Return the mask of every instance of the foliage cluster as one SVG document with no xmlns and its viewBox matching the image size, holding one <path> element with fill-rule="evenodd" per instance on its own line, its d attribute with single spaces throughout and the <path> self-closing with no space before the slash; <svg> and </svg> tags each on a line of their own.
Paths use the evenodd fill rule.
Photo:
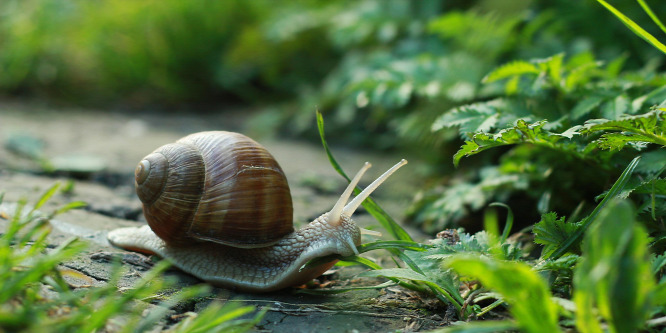
<svg viewBox="0 0 666 333">
<path fill-rule="evenodd" d="M 381 276 L 410 289 L 430 292 L 457 309 L 460 319 L 483 318 L 489 311 L 505 308 L 512 319 L 471 322 L 439 330 L 443 332 L 484 332 L 516 330 L 527 332 L 555 332 L 573 330 L 584 332 L 631 332 L 662 329 L 666 322 L 664 260 L 666 190 L 664 183 L 666 136 L 666 96 L 663 76 L 650 67 L 634 71 L 621 71 L 624 58 L 602 63 L 586 52 L 571 56 L 561 54 L 527 61 L 519 60 L 497 67 L 484 77 L 484 84 L 494 86 L 485 100 L 452 108 L 440 115 L 432 124 L 434 131 L 457 128 L 464 143 L 454 157 L 456 166 L 463 158 L 479 154 L 491 157 L 480 162 L 483 167 L 479 183 L 463 179 L 459 188 L 443 194 L 440 207 L 431 207 L 434 216 L 445 216 L 481 200 L 480 210 L 488 201 L 500 199 L 510 204 L 498 204 L 509 210 L 502 234 L 495 210 L 486 210 L 485 230 L 473 234 L 450 228 L 438 234 L 438 239 L 418 247 L 401 237 L 403 251 L 394 252 L 398 268 L 385 269 L 365 263 L 372 270 L 361 275 L 372 277 Z M 666 47 L 636 23 L 603 0 L 597 0 L 639 36 L 666 54 Z M 530 211 L 534 205 L 541 214 L 541 221 L 512 235 L 514 209 Z M 507 199 L 521 191 L 529 195 L 539 195 L 529 205 L 521 206 Z M 666 29 L 646 3 L 639 0 L 639 4 L 666 34 Z M 579 193 L 592 183 L 591 194 Z M 570 216 L 558 216 L 558 212 L 568 212 Z M 364 263 L 356 258 L 342 259 Z"/>
<path fill-rule="evenodd" d="M 309 94 L 301 94 L 302 100 L 288 123 L 289 132 L 312 130 L 312 109 L 316 107 L 330 118 L 331 137 L 344 129 L 344 138 L 376 147 L 427 147 L 430 153 L 433 147 L 441 149 L 442 154 L 427 153 L 423 157 L 439 164 L 456 143 L 455 131 L 431 132 L 431 125 L 445 110 L 469 103 L 494 97 L 501 88 L 497 85 L 482 85 L 481 80 L 489 71 L 510 59 L 544 58 L 561 53 L 572 56 L 587 53 L 607 62 L 624 57 L 629 50 L 637 56 L 629 59 L 628 68 L 635 69 L 652 60 L 657 53 L 647 45 L 631 37 L 631 33 L 593 2 L 541 1 L 474 1 L 465 3 L 433 1 L 414 2 L 395 0 L 388 3 L 384 1 L 363 1 L 344 9 L 343 17 L 364 17 L 352 25 L 335 22 L 328 23 L 327 30 L 335 34 L 339 29 L 353 36 L 364 33 L 363 37 L 335 45 L 345 51 L 339 63 L 324 79 L 320 87 Z M 642 17 L 639 6 L 622 4 L 628 15 Z M 663 3 L 658 2 L 656 12 L 666 9 Z"/>
<path fill-rule="evenodd" d="M 433 130 L 457 127 L 465 143 L 454 156 L 454 164 L 458 165 L 463 157 L 474 155 L 492 148 L 485 160 L 479 161 L 479 173 L 460 176 L 457 182 L 444 190 L 434 189 L 420 202 L 414 218 L 434 229 L 441 228 L 462 217 L 467 212 L 485 207 L 488 202 L 518 200 L 535 203 L 538 213 L 568 210 L 584 202 L 588 210 L 595 197 L 618 173 L 618 166 L 626 165 L 637 152 L 645 158 L 640 171 L 643 176 L 648 178 L 661 169 L 664 153 L 658 147 L 663 144 L 663 112 L 659 109 L 650 110 L 650 106 L 657 105 L 666 99 L 665 76 L 648 71 L 641 75 L 633 72 L 620 74 L 617 68 L 622 59 L 604 66 L 585 52 L 566 61 L 563 54 L 531 61 L 514 61 L 491 72 L 483 80 L 490 85 L 502 79 L 505 93 L 483 102 L 474 103 L 447 110 L 433 124 Z"/>
<path fill-rule="evenodd" d="M 377 241 L 359 246 L 360 253 L 378 249 L 388 249 L 392 254 L 399 268 L 384 268 L 362 257 L 336 258 L 345 263 L 361 264 L 372 269 L 359 275 L 365 277 L 385 277 L 390 281 L 373 287 L 352 287 L 315 291 L 319 293 L 337 293 L 356 289 L 383 288 L 395 284 L 420 292 L 430 293 L 454 307 L 462 320 L 481 318 L 491 311 L 506 307 L 513 319 L 481 321 L 464 323 L 443 329 L 437 332 L 492 332 L 518 329 L 525 332 L 556 332 L 573 328 L 583 332 L 602 332 L 603 326 L 612 332 L 632 332 L 652 327 L 658 327 L 666 323 L 666 279 L 663 273 L 666 260 L 657 238 L 649 236 L 648 230 L 627 196 L 638 187 L 631 182 L 641 158 L 635 157 L 592 212 L 578 221 L 557 216 L 554 212 L 544 214 L 541 221 L 534 226 L 530 237 L 519 237 L 524 233 L 518 233 L 510 237 L 513 221 L 511 209 L 505 205 L 509 212 L 503 232 L 499 234 L 499 224 L 496 215 L 487 214 L 485 224 L 486 230 L 472 234 L 459 230 L 449 229 L 427 244 L 414 243 L 402 229 L 384 216 L 372 201 L 365 206 L 390 232 L 396 241 Z M 664 197 L 664 193 L 653 185 L 649 186 L 652 197 Z M 534 243 L 542 245 L 541 255 L 536 258 L 531 254 Z M 334 168 L 342 172 L 327 149 Z"/>
<path fill-rule="evenodd" d="M 649 59 L 651 52 L 620 29 L 616 22 L 601 14 L 594 3 L 536 0 L 518 3 L 509 0 L 467 2 L 432 0 L 414 2 L 405 0 L 326 1 L 316 0 L 282 1 L 277 5 L 271 1 L 205 1 L 201 2 L 108 0 L 93 2 L 78 0 L 10 0 L 0 3 L 0 70 L 0 91 L 6 95 L 44 96 L 93 103 L 121 100 L 131 105 L 209 102 L 239 98 L 247 102 L 266 101 L 266 97 L 301 98 L 296 108 L 284 108 L 282 117 L 286 117 L 301 130 L 305 130 L 315 105 L 336 115 L 330 125 L 347 126 L 363 119 L 364 125 L 357 128 L 379 134 L 389 131 L 383 146 L 396 144 L 395 140 L 387 141 L 396 132 L 409 141 L 437 140 L 430 135 L 417 134 L 424 124 L 435 117 L 439 104 L 453 106 L 485 95 L 478 84 L 480 78 L 503 59 L 514 58 L 544 57 L 559 52 L 575 53 L 597 50 L 607 59 L 628 50 Z M 621 9 L 631 16 L 641 12 L 632 6 L 622 5 Z M 665 8 L 662 4 L 656 4 L 657 10 Z M 599 32 L 597 26 L 608 27 Z"/>
<path fill-rule="evenodd" d="M 50 245 L 47 239 L 51 231 L 50 220 L 59 214 L 82 206 L 83 202 L 72 202 L 46 215 L 37 210 L 57 192 L 57 183 L 31 208 L 23 201 L 19 202 L 13 214 L 0 216 L 0 220 L 6 218 L 4 233 L 0 234 L 0 278 L 3 282 L 0 288 L 0 332 L 93 332 L 104 330 L 123 332 L 142 332 L 153 331 L 167 317 L 169 309 L 180 303 L 207 294 L 209 288 L 202 286 L 193 286 L 173 292 L 174 282 L 163 279 L 162 274 L 168 267 L 167 262 L 160 262 L 132 286 L 121 291 L 117 285 L 124 272 L 118 261 L 108 282 L 101 286 L 70 284 L 67 278 L 72 278 L 87 281 L 91 279 L 79 272 L 67 269 L 63 264 L 86 251 L 86 242 L 73 238 L 57 246 Z M 253 327 L 263 316 L 261 311 L 251 319 L 240 319 L 240 317 L 253 312 L 255 307 L 212 303 L 199 314 L 186 316 L 170 329 L 174 332 L 242 332 Z"/>
<path fill-rule="evenodd" d="M 488 71 L 480 82 L 486 95 L 469 103 L 441 110 L 430 126 L 433 133 L 443 138 L 450 136 L 453 129 L 465 144 L 454 155 L 454 165 L 458 166 L 462 158 L 495 148 L 465 163 L 465 168 L 455 172 L 448 186 L 437 186 L 423 192 L 412 210 L 412 219 L 430 231 L 439 230 L 478 212 L 492 201 L 510 202 L 526 208 L 517 212 L 525 220 L 536 220 L 538 215 L 550 211 L 590 210 L 597 195 L 618 176 L 620 167 L 629 163 L 637 151 L 645 158 L 637 173 L 649 179 L 660 170 L 663 153 L 658 147 L 663 145 L 663 112 L 657 108 L 666 100 L 665 75 L 658 71 L 659 58 L 655 57 L 636 69 L 627 69 L 630 57 L 626 54 L 603 61 L 589 51 L 574 53 L 558 53 L 547 57 L 528 60 L 513 60 Z M 643 29 L 626 24 L 633 29 L 641 29 L 640 35 L 653 36 Z"/>
</svg>

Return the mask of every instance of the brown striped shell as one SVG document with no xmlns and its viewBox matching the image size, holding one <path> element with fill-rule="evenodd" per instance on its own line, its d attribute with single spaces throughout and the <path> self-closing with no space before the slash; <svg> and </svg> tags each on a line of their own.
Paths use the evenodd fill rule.
<svg viewBox="0 0 666 333">
<path fill-rule="evenodd" d="M 144 158 L 135 169 L 136 192 L 143 203 L 144 214 L 152 230 L 169 245 L 184 246 L 194 241 L 209 241 L 239 247 L 261 247 L 275 242 L 285 235 L 293 231 L 293 210 L 289 187 L 283 171 L 270 153 L 262 145 L 239 133 L 217 131 L 191 134 L 173 143 L 162 146 Z"/>
</svg>

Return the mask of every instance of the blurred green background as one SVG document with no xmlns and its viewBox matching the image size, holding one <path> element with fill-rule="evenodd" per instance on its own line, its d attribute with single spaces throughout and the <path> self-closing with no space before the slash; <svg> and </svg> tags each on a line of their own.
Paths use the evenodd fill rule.
<svg viewBox="0 0 666 333">
<path fill-rule="evenodd" d="M 541 0 L 524 1 L 506 0 L 434 0 L 274 1 L 262 0 L 190 1 L 168 0 L 5 0 L 0 3 L 0 96 L 109 109 L 132 109 L 155 108 L 171 112 L 229 105 L 251 106 L 260 111 L 255 115 L 253 126 L 292 136 L 315 136 L 314 110 L 323 111 L 330 141 L 388 150 L 408 150 L 428 163 L 423 173 L 432 177 L 431 186 L 418 195 L 411 217 L 431 231 L 465 219 L 467 212 L 479 211 L 491 200 L 514 201 L 527 208 L 542 203 L 544 191 L 556 198 L 558 185 L 566 192 L 577 186 L 576 178 L 588 179 L 585 172 L 571 172 L 568 184 L 546 177 L 497 185 L 483 195 L 472 183 L 485 179 L 498 179 L 516 170 L 481 168 L 506 159 L 506 149 L 473 160 L 455 171 L 451 159 L 465 138 L 465 130 L 446 126 L 432 126 L 445 114 L 457 107 L 512 94 L 501 82 L 483 83 L 483 78 L 495 68 L 515 60 L 542 59 L 562 55 L 573 74 L 582 69 L 606 67 L 604 74 L 587 72 L 566 91 L 548 88 L 522 89 L 521 102 L 534 121 L 548 116 L 547 108 L 572 109 L 589 94 L 614 97 L 624 93 L 635 97 L 663 85 L 663 55 L 635 35 L 595 1 Z M 532 222 L 538 220 L 538 212 L 554 208 L 571 209 L 580 201 L 600 193 L 616 173 L 611 168 L 589 184 L 590 188 L 526 214 Z M 634 1 L 609 1 L 636 22 L 651 22 Z M 545 166 L 561 157 L 522 152 L 523 160 L 542 157 Z M 665 1 L 648 1 L 655 13 L 666 13 Z M 450 187 L 450 178 L 465 178 L 465 187 Z M 443 207 L 440 198 L 459 197 L 459 203 Z M 524 191 L 535 184 L 547 184 L 532 195 Z M 658 27 L 646 23 L 645 29 L 657 35 Z M 577 123 L 568 120 L 563 130 Z M 594 80 L 596 91 L 587 85 Z"/>
<path fill-rule="evenodd" d="M 425 104 L 448 105 L 483 97 L 484 92 L 478 89 L 480 78 L 496 65 L 515 58 L 547 57 L 560 52 L 571 54 L 591 52 L 603 61 L 625 54 L 631 54 L 631 66 L 640 66 L 652 58 L 655 52 L 594 1 L 512 1 L 502 0 L 468 1 L 424 0 L 302 1 L 234 0 L 223 1 L 39 0 L 5 0 L 0 5 L 0 92 L 6 96 L 27 96 L 98 105 L 118 104 L 131 106 L 234 102 L 260 104 L 298 99 L 308 114 L 314 105 L 336 114 L 337 121 L 350 123 L 357 117 L 375 125 L 377 131 L 399 128 L 392 123 L 417 109 L 424 113 Z M 645 15 L 633 1 L 616 1 L 615 5 L 629 16 L 639 20 Z M 661 2 L 654 2 L 654 12 L 661 13 L 666 6 Z"/>
</svg>

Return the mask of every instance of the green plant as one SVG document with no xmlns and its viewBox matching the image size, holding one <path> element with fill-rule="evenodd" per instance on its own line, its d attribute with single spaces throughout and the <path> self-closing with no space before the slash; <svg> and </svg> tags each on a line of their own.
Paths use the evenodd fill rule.
<svg viewBox="0 0 666 333">
<path fill-rule="evenodd" d="M 73 275 L 80 278 L 88 278 L 78 273 L 65 270 L 61 264 L 83 253 L 87 243 L 75 238 L 63 242 L 52 248 L 47 239 L 51 228 L 48 222 L 57 215 L 82 206 L 82 202 L 72 202 L 46 215 L 38 211 L 57 191 L 59 183 L 47 190 L 32 209 L 23 201 L 19 202 L 13 215 L 9 216 L 4 232 L 0 236 L 0 277 L 3 281 L 0 291 L 0 329 L 15 332 L 47 331 L 52 332 L 93 332 L 116 325 L 119 332 L 142 332 L 152 330 L 166 315 L 170 308 L 181 302 L 204 296 L 208 293 L 208 288 L 201 286 L 188 287 L 176 292 L 171 291 L 173 283 L 162 279 L 161 275 L 169 266 L 163 261 L 146 273 L 132 287 L 120 291 L 116 285 L 125 272 L 116 264 L 111 277 L 105 285 L 72 287 L 67 281 L 67 277 Z M 196 316 L 190 316 L 173 327 L 173 332 L 229 331 L 244 331 L 253 327 L 262 317 L 262 311 L 249 321 L 238 317 L 254 311 L 254 307 L 243 307 L 232 304 L 221 305 L 213 304 Z M 148 307 L 148 302 L 153 302 L 158 306 Z"/>
<path fill-rule="evenodd" d="M 539 332 L 548 327 L 549 332 L 561 331 L 559 326 L 569 321 L 560 322 L 560 314 L 573 318 L 576 328 L 582 332 L 602 332 L 601 326 L 604 322 L 611 332 L 626 332 L 635 331 L 653 324 L 646 320 L 657 313 L 664 315 L 663 310 L 655 299 L 662 291 L 663 286 L 655 283 L 654 273 L 648 253 L 648 233 L 634 220 L 635 212 L 627 201 L 613 201 L 601 211 L 599 218 L 593 223 L 583 242 L 583 250 L 575 270 L 573 280 L 575 309 L 566 301 L 553 296 L 547 287 L 547 282 L 533 267 L 513 260 L 509 261 L 488 257 L 459 254 L 453 255 L 444 262 L 460 275 L 480 280 L 482 288 L 488 288 L 498 293 L 499 299 L 506 303 L 518 326 L 524 331 Z M 485 326 L 501 329 L 509 323 L 492 321 Z"/>
<path fill-rule="evenodd" d="M 542 222 L 535 226 L 536 241 L 570 254 L 559 258 L 547 246 L 537 260 L 521 250 L 526 244 L 499 235 L 496 218 L 491 218 L 486 224 L 486 230 L 473 235 L 450 231 L 447 236 L 432 242 L 432 247 L 424 251 L 409 253 L 429 281 L 435 281 L 465 300 L 463 307 L 456 306 L 462 318 L 482 317 L 492 310 L 500 311 L 505 305 L 514 320 L 495 320 L 456 325 L 436 332 L 480 331 L 489 332 L 516 329 L 527 332 L 560 331 L 564 327 L 574 326 L 582 332 L 600 332 L 603 324 L 612 332 L 627 332 L 661 324 L 665 315 L 660 296 L 664 289 L 664 279 L 660 272 L 664 265 L 664 257 L 649 255 L 650 243 L 645 229 L 637 219 L 637 212 L 623 196 L 623 190 L 639 162 L 637 158 L 626 169 L 594 211 L 577 224 L 558 219 L 552 214 L 547 214 Z M 363 274 L 370 276 L 384 276 L 416 281 L 424 280 L 406 269 L 385 269 Z M 560 233 L 567 224 L 584 235 L 580 251 L 570 246 L 576 232 Z"/>
<path fill-rule="evenodd" d="M 436 126 L 459 126 L 466 142 L 453 159 L 456 164 L 463 158 L 496 147 L 514 147 L 501 151 L 504 172 L 516 172 L 505 166 L 514 151 L 533 158 L 540 154 L 552 154 L 567 158 L 565 162 L 575 168 L 575 163 L 596 166 L 597 176 L 610 164 L 633 158 L 611 189 L 596 198 L 603 198 L 587 216 L 575 222 L 582 210 L 580 204 L 568 219 L 553 212 L 544 213 L 540 222 L 531 227 L 535 242 L 544 246 L 539 258 L 509 258 L 495 250 L 478 256 L 463 252 L 436 258 L 445 260 L 444 274 L 449 267 L 464 277 L 480 280 L 478 295 L 486 295 L 488 290 L 498 293 L 494 297 L 506 304 L 515 321 L 493 321 L 464 325 L 439 331 L 493 331 L 516 327 L 524 331 L 541 331 L 545 324 L 549 331 L 560 331 L 562 326 L 573 327 L 582 332 L 631 332 L 663 324 L 665 313 L 660 296 L 663 292 L 662 257 L 663 247 L 658 240 L 663 239 L 663 193 L 660 176 L 666 168 L 663 163 L 664 129 L 663 88 L 639 91 L 630 98 L 645 81 L 640 79 L 628 89 L 607 96 L 590 94 L 590 89 L 620 87 L 606 76 L 598 85 L 588 79 L 577 90 L 585 92 L 579 97 L 571 95 L 567 82 L 577 85 L 570 78 L 582 68 L 569 73 L 562 68 L 563 61 L 554 57 L 542 62 L 529 63 L 518 61 L 498 68 L 486 77 L 486 81 L 508 79 L 502 101 L 497 100 L 465 106 L 443 115 Z M 512 98 L 518 101 L 531 100 L 524 115 L 518 116 L 512 107 L 506 107 L 505 100 Z M 556 97 L 552 106 L 538 102 L 545 86 L 548 98 Z M 564 106 L 555 121 L 542 120 L 559 113 L 553 112 Z M 645 104 L 661 104 L 646 111 Z M 639 34 L 645 31 L 628 25 Z M 534 80 L 524 77 L 538 73 Z M 632 202 L 638 203 L 639 210 L 634 209 Z M 496 126 L 500 129 L 494 133 L 490 131 Z M 626 22 L 626 17 L 613 12 Z M 538 149 L 524 149 L 527 145 Z"/>
<path fill-rule="evenodd" d="M 538 213 L 544 213 L 551 210 L 572 209 L 582 201 L 589 201 L 616 173 L 614 165 L 625 163 L 633 156 L 625 147 L 630 147 L 645 156 L 661 153 L 647 144 L 663 145 L 663 116 L 661 110 L 645 110 L 647 106 L 661 103 L 666 97 L 666 92 L 663 88 L 664 77 L 650 72 L 621 72 L 623 57 L 603 66 L 588 54 L 580 54 L 565 61 L 564 55 L 560 54 L 549 58 L 530 61 L 515 61 L 499 67 L 487 75 L 484 81 L 488 84 L 504 81 L 504 95 L 485 102 L 474 103 L 448 110 L 433 123 L 433 131 L 456 127 L 466 142 L 454 156 L 454 164 L 458 165 L 462 158 L 490 150 L 496 152 L 492 157 L 498 164 L 485 162 L 479 172 L 465 175 L 465 180 L 443 191 L 437 189 L 429 193 L 414 209 L 414 220 L 426 224 L 433 229 L 442 228 L 461 218 L 468 209 L 478 210 L 495 200 L 505 201 L 525 197 L 536 203 Z M 584 189 L 574 185 L 583 182 L 587 184 Z M 645 169 L 658 169 L 655 164 Z"/>
<path fill-rule="evenodd" d="M 531 227 L 535 242 L 544 246 L 538 259 L 523 250 L 530 245 L 508 237 L 514 218 L 510 209 L 504 231 L 500 237 L 495 217 L 489 217 L 486 230 L 473 235 L 448 229 L 444 238 L 432 241 L 428 247 L 398 255 L 406 267 L 383 268 L 367 264 L 372 270 L 360 275 L 371 277 L 381 276 L 415 290 L 428 291 L 444 299 L 457 309 L 461 318 L 480 317 L 505 305 L 514 320 L 492 321 L 446 328 L 442 332 L 503 330 L 514 328 L 530 332 L 555 331 L 574 326 L 583 332 L 600 332 L 602 325 L 612 332 L 634 331 L 664 323 L 663 306 L 654 297 L 663 293 L 663 256 L 649 256 L 650 252 L 663 253 L 664 231 L 662 225 L 665 193 L 661 176 L 664 170 L 662 149 L 666 142 L 663 104 L 655 107 L 666 99 L 662 75 L 644 71 L 621 71 L 625 58 L 618 58 L 605 66 L 585 52 L 567 59 L 564 54 L 532 61 L 518 61 L 499 67 L 486 76 L 484 83 L 502 88 L 502 97 L 449 110 L 433 124 L 434 131 L 457 126 L 466 142 L 453 158 L 456 165 L 465 157 L 488 151 L 496 151 L 500 165 L 482 170 L 486 173 L 483 179 L 488 186 L 508 185 L 507 194 L 519 189 L 539 195 L 537 209 L 543 212 L 541 221 Z M 572 196 L 573 184 L 587 184 L 600 177 L 605 179 L 595 191 L 600 194 L 609 178 L 618 177 L 613 186 L 595 199 L 602 199 L 594 207 L 585 209 L 582 205 L 552 205 L 550 201 L 552 193 L 566 193 L 571 203 L 581 203 L 581 197 Z M 472 185 L 439 200 L 447 201 L 462 197 L 478 201 L 484 187 Z M 559 217 L 552 211 L 554 207 L 570 207 L 571 217 Z M 628 165 L 619 176 L 613 167 L 618 164 Z M 578 172 L 573 182 L 558 182 L 571 177 Z M 556 178 L 540 187 L 533 184 Z M 630 201 L 637 203 L 639 209 L 635 211 Z M 543 187 L 554 191 L 544 193 Z"/>
</svg>

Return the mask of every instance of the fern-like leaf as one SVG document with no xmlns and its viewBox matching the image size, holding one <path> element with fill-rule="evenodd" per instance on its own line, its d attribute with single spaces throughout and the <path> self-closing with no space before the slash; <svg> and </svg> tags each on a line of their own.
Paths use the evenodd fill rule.
<svg viewBox="0 0 666 333">
<path fill-rule="evenodd" d="M 643 145 L 650 143 L 666 146 L 666 123 L 664 120 L 664 112 L 660 110 L 654 110 L 641 115 L 623 117 L 618 120 L 596 119 L 586 122 L 585 127 L 582 132 L 586 134 L 598 132 L 606 132 L 596 143 L 601 149 L 618 150 L 623 149 L 627 144 L 632 143 L 634 147 L 640 148 Z"/>
<path fill-rule="evenodd" d="M 633 191 L 633 193 L 637 193 L 650 194 L 659 195 L 661 196 L 666 195 L 666 179 L 662 178 L 653 179 L 648 181 L 643 182 L 637 187 Z"/>
<path fill-rule="evenodd" d="M 541 257 L 548 257 L 569 237 L 577 230 L 581 227 L 581 223 L 570 223 L 566 222 L 564 216 L 558 219 L 556 213 L 552 212 L 542 215 L 541 221 L 534 225 L 533 230 L 535 237 L 534 243 L 545 245 Z"/>
<path fill-rule="evenodd" d="M 585 153 L 579 150 L 576 144 L 572 142 L 561 143 L 559 142 L 565 135 L 549 132 L 543 128 L 548 124 L 545 120 L 532 123 L 528 123 L 523 120 L 518 120 L 514 127 L 504 129 L 495 134 L 477 133 L 472 137 L 472 140 L 468 140 L 454 156 L 454 164 L 457 166 L 462 158 L 476 154 L 488 149 L 500 146 L 528 143 L 568 153 L 573 155 L 581 159 L 585 159 Z M 566 135 L 573 135 L 573 132 Z"/>
<path fill-rule="evenodd" d="M 432 130 L 434 131 L 455 126 L 460 126 L 460 133 L 486 132 L 495 126 L 499 117 L 498 101 L 490 101 L 492 102 L 469 104 L 453 109 L 439 117 L 435 121 L 432 126 Z"/>
</svg>

